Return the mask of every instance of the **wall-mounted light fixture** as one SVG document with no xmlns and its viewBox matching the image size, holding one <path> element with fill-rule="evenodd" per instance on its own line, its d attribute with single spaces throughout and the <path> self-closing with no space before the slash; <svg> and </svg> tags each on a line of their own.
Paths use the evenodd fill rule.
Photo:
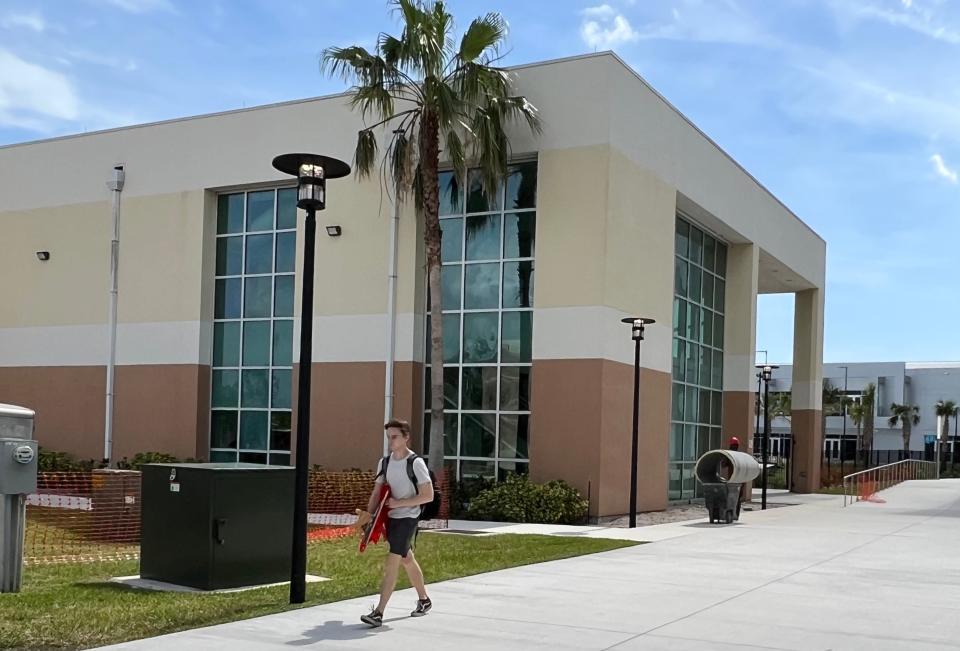
<svg viewBox="0 0 960 651">
<path fill-rule="evenodd" d="M 50 252 L 48 251 L 37 251 L 36 254 L 38 260 L 43 261 L 48 261 L 50 258 Z"/>
<path fill-rule="evenodd" d="M 327 226 L 326 229 L 328 236 L 333 237 L 337 237 L 341 236 L 342 232 L 341 226 L 337 225 L 333 225 L 331 226 Z"/>
</svg>

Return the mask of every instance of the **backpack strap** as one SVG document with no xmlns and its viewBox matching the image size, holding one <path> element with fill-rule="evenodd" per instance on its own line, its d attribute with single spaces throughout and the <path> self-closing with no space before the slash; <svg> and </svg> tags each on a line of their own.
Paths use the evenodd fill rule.
<svg viewBox="0 0 960 651">
<path fill-rule="evenodd" d="M 387 467 L 389 463 L 390 456 L 389 454 L 382 458 L 379 471 L 375 477 L 375 481 L 382 476 L 386 479 Z"/>
<path fill-rule="evenodd" d="M 414 463 L 417 458 L 419 458 L 416 453 L 412 453 L 407 459 L 407 473 L 408 477 L 413 485 L 415 489 L 416 494 L 419 495 L 419 488 L 418 484 L 414 470 Z"/>
</svg>

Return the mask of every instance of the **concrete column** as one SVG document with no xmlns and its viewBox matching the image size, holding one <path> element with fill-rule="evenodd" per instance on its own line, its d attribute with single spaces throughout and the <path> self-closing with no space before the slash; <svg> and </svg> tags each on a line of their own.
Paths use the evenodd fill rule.
<svg viewBox="0 0 960 651">
<path fill-rule="evenodd" d="M 795 301 L 793 371 L 792 386 L 792 426 L 794 442 L 794 460 L 791 466 L 795 491 L 803 493 L 813 492 L 820 487 L 820 466 L 822 443 L 822 414 L 824 293 L 821 288 L 797 292 Z"/>
<path fill-rule="evenodd" d="M 757 301 L 759 266 L 759 248 L 753 244 L 740 244 L 728 246 L 726 281 L 722 430 L 724 443 L 734 435 L 741 441 L 741 451 L 752 453 L 753 435 L 755 424 L 755 367 Z"/>
</svg>

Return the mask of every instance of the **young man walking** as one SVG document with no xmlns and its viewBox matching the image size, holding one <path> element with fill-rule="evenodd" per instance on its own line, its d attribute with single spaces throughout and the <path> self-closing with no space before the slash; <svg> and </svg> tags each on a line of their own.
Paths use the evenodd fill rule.
<svg viewBox="0 0 960 651">
<path fill-rule="evenodd" d="M 375 485 L 369 500 L 367 511 L 371 513 L 375 511 L 383 482 L 388 484 L 391 496 L 387 503 L 390 510 L 386 522 L 386 535 L 389 548 L 389 553 L 386 560 L 378 605 L 367 615 L 361 616 L 361 621 L 372 627 L 378 627 L 382 625 L 384 611 L 395 587 L 401 563 L 418 595 L 417 606 L 410 616 L 417 617 L 425 615 L 430 611 L 432 604 L 425 590 L 424 576 L 411 548 L 417 531 L 421 506 L 433 500 L 434 490 L 426 463 L 409 449 L 410 435 L 410 424 L 401 420 L 392 420 L 384 425 L 389 444 L 390 454 L 379 461 Z M 416 487 L 408 473 L 408 464 L 411 457 Z"/>
</svg>

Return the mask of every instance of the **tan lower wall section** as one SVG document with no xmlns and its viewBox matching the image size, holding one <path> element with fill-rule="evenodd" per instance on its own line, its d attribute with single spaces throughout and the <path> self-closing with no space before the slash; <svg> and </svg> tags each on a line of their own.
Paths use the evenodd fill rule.
<svg viewBox="0 0 960 651">
<path fill-rule="evenodd" d="M 311 378 L 311 413 L 310 452 L 311 462 L 333 470 L 356 468 L 372 469 L 383 452 L 384 382 L 384 362 L 351 362 L 347 363 L 313 363 Z M 410 420 L 414 434 L 414 447 L 419 451 L 419 430 L 422 420 L 421 365 L 409 362 L 397 362 L 395 366 L 395 384 L 394 417 Z M 293 371 L 293 429 L 296 436 L 297 381 L 299 370 L 298 364 Z"/>
<path fill-rule="evenodd" d="M 141 451 L 164 451 L 183 457 L 205 455 L 208 423 L 209 369 L 198 365 L 143 365 L 117 367 L 114 427 L 114 458 L 130 457 Z M 104 404 L 106 369 L 101 366 L 65 367 L 0 367 L 0 401 L 27 406 L 37 412 L 35 436 L 43 448 L 71 453 L 81 458 L 101 460 L 103 452 Z"/>
<path fill-rule="evenodd" d="M 820 472 L 821 468 L 822 444 L 822 412 L 818 410 L 803 410 L 793 409 L 791 422 L 794 444 L 794 460 L 790 470 L 793 477 L 793 491 L 800 493 L 809 493 L 818 490 L 821 484 Z"/>
<path fill-rule="evenodd" d="M 755 393 L 746 391 L 724 391 L 723 396 L 722 443 L 725 448 L 731 437 L 737 437 L 740 442 L 740 452 L 753 453 L 753 433 L 756 426 L 755 401 Z"/>
<path fill-rule="evenodd" d="M 114 421 L 114 458 L 131 457 L 140 451 L 156 451 L 167 452 L 181 458 L 201 456 L 206 459 L 209 417 L 209 368 L 201 365 L 144 365 L 117 367 Z M 197 445 L 201 440 L 204 446 L 199 451 Z"/>
<path fill-rule="evenodd" d="M 590 514 L 594 517 L 620 515 L 628 511 L 633 397 L 633 370 L 631 366 L 598 359 L 581 360 L 536 360 L 533 366 L 531 436 L 530 445 L 531 479 L 541 481 L 562 478 L 590 497 Z M 638 508 L 643 511 L 664 509 L 667 503 L 667 469 L 670 393 L 670 378 L 668 374 L 642 369 L 641 376 L 640 433 L 638 480 Z"/>
<path fill-rule="evenodd" d="M 602 479 L 599 517 L 629 513 L 630 460 L 632 441 L 634 366 L 604 360 L 603 365 L 603 378 L 601 467 Z M 665 510 L 668 500 L 668 472 L 671 390 L 671 374 L 642 368 L 640 375 L 638 470 L 637 502 L 639 512 Z"/>
<path fill-rule="evenodd" d="M 599 513 L 601 476 L 600 449 L 602 377 L 602 361 L 585 359 L 581 360 L 535 360 L 531 373 L 531 426 L 529 446 L 531 480 L 540 482 L 563 478 L 590 499 L 590 514 L 595 516 Z"/>
<path fill-rule="evenodd" d="M 755 403 L 756 397 L 755 392 L 741 391 L 724 391 L 723 396 L 722 429 L 722 446 L 726 448 L 731 437 L 736 437 L 740 442 L 740 451 L 750 454 L 753 454 L 753 435 L 756 425 Z M 742 500 L 748 501 L 752 500 L 752 487 L 757 482 L 746 482 L 741 491 Z"/>
</svg>

